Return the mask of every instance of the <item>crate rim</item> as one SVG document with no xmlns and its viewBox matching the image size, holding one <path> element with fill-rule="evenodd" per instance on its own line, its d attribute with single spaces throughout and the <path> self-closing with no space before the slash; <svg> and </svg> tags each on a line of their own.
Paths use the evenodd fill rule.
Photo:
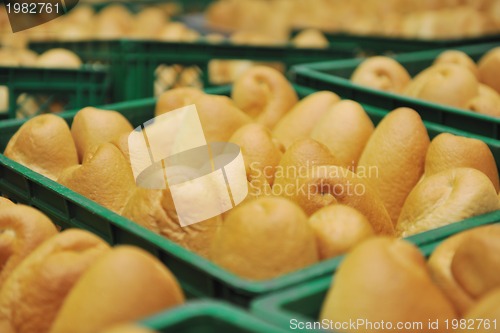
<svg viewBox="0 0 500 333">
<path fill-rule="evenodd" d="M 193 317 L 205 315 L 231 323 L 239 326 L 248 325 L 256 325 L 258 329 L 270 329 L 274 332 L 285 332 L 284 330 L 256 316 L 250 312 L 245 311 L 231 304 L 221 301 L 209 299 L 197 300 L 189 301 L 184 304 L 168 310 L 158 313 L 139 322 L 141 325 L 158 329 L 180 322 Z"/>
</svg>

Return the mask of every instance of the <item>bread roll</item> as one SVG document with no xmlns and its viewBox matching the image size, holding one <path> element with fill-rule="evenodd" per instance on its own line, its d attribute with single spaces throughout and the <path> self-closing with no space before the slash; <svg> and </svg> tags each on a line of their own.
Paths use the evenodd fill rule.
<svg viewBox="0 0 500 333">
<path fill-rule="evenodd" d="M 64 169 L 74 166 L 78 164 L 78 157 L 69 128 L 65 121 L 60 117 L 49 114 L 34 117 L 22 125 L 9 141 L 3 155 L 55 181 Z"/>
<path fill-rule="evenodd" d="M 356 171 L 359 176 L 367 180 L 373 187 L 381 199 L 389 214 L 395 226 L 407 196 L 420 179 L 424 171 L 425 156 L 430 143 L 429 136 L 420 116 L 416 111 L 408 108 L 398 108 L 388 114 L 377 126 L 367 143 L 360 157 Z"/>
<path fill-rule="evenodd" d="M 408 96 L 422 99 L 437 103 L 451 106 L 459 108 L 465 108 L 468 101 L 478 95 L 479 84 L 476 78 L 469 69 L 462 66 L 450 63 L 441 63 L 430 67 L 419 73 L 405 89 L 404 94 Z"/>
<path fill-rule="evenodd" d="M 310 138 L 297 141 L 285 151 L 275 171 L 275 180 L 273 186 L 273 192 L 275 195 L 290 196 L 296 191 L 298 179 L 302 177 L 310 177 L 310 168 L 319 165 L 332 165 L 337 164 L 337 161 L 326 146 Z M 306 209 L 307 214 L 311 213 Z"/>
<path fill-rule="evenodd" d="M 158 98 L 155 109 L 155 116 L 157 116 L 167 112 L 172 111 L 177 109 L 194 103 L 196 99 L 204 94 L 203 91 L 196 88 L 188 87 L 183 87 L 166 91 L 161 94 Z"/>
<path fill-rule="evenodd" d="M 295 187 L 287 188 L 284 192 L 284 196 L 296 202 L 309 215 L 311 215 L 323 207 L 337 203 L 344 204 L 356 209 L 366 217 L 372 226 L 376 234 L 387 235 L 391 236 L 394 235 L 394 228 L 386 209 L 378 196 L 370 185 L 362 178 L 347 169 L 332 165 L 326 165 L 322 166 L 315 166 L 307 170 L 308 175 L 299 177 L 295 181 Z"/>
<path fill-rule="evenodd" d="M 351 77 L 352 82 L 360 85 L 391 92 L 402 92 L 411 80 L 411 78 L 406 69 L 393 59 L 385 56 L 375 56 L 365 60 L 356 68 Z"/>
<path fill-rule="evenodd" d="M 241 277 L 251 280 L 267 280 L 306 267 L 319 261 L 313 232 L 307 221 L 307 217 L 297 205 L 283 198 L 263 197 L 243 204 L 230 211 L 223 224 L 216 234 L 210 253 L 211 260 L 218 265 Z"/>
<path fill-rule="evenodd" d="M 425 178 L 414 188 L 408 196 L 401 211 L 396 228 L 398 235 L 405 237 L 466 219 L 475 216 L 487 213 L 498 209 L 500 204 L 496 191 L 490 180 L 480 171 L 470 168 L 455 168 L 446 170 Z"/>
<path fill-rule="evenodd" d="M 403 241 L 384 238 L 375 238 L 364 242 L 347 255 L 339 268 L 321 309 L 320 320 L 327 319 L 336 322 L 346 322 L 362 319 L 369 322 L 385 322 L 387 327 L 392 323 L 392 329 L 378 329 L 367 326 L 356 329 L 346 328 L 346 332 L 373 332 L 390 332 L 394 330 L 398 322 L 409 323 L 421 322 L 424 332 L 429 320 L 444 323 L 444 320 L 457 318 L 452 306 L 442 293 L 433 283 L 425 266 L 425 260 L 416 247 Z M 399 332 L 416 332 L 415 328 L 407 329 L 397 327 Z M 442 324 L 439 332 L 451 332 Z"/>
<path fill-rule="evenodd" d="M 303 30 L 296 35 L 292 40 L 293 45 L 300 48 L 327 48 L 329 45 L 329 41 L 320 30 L 310 28 Z"/>
<path fill-rule="evenodd" d="M 136 189 L 135 182 L 129 163 L 117 147 L 109 143 L 103 143 L 96 148 L 95 152 L 86 154 L 82 164 L 64 170 L 61 174 L 57 181 L 63 185 L 75 191 L 113 211 L 119 213 L 122 211 L 132 193 Z"/>
<path fill-rule="evenodd" d="M 122 213 L 122 215 L 154 232 L 162 235 L 176 243 L 204 257 L 207 257 L 216 232 L 222 222 L 221 216 L 216 216 L 207 220 L 184 227 L 181 226 L 177 214 L 169 189 L 161 190 L 137 189 L 130 198 Z M 202 197 L 206 195 L 207 188 L 201 184 L 195 197 Z M 197 209 L 201 209 L 199 203 L 193 201 L 192 205 L 197 205 Z"/>
<path fill-rule="evenodd" d="M 363 214 L 351 207 L 339 204 L 334 204 L 320 209 L 309 218 L 309 222 L 314 231 L 318 248 L 319 258 L 322 260 L 335 257 L 348 252 L 355 246 L 361 242 L 375 235 L 372 226 Z"/>
<path fill-rule="evenodd" d="M 78 153 L 80 161 L 83 161 L 86 154 L 93 150 L 99 145 L 103 143 L 110 142 L 123 134 L 132 132 L 133 128 L 125 117 L 116 111 L 102 110 L 91 107 L 87 107 L 80 110 L 75 116 L 71 127 L 71 131 Z"/>
<path fill-rule="evenodd" d="M 498 254 L 500 250 L 500 225 L 490 226 L 484 233 L 468 233 L 457 248 L 451 264 L 451 269 L 458 283 L 473 297 L 477 299 L 485 295 L 489 292 L 500 287 L 500 278 L 498 272 L 500 269 L 500 257 Z"/>
<path fill-rule="evenodd" d="M 462 317 L 475 302 L 475 301 L 457 282 L 451 270 L 451 266 L 456 250 L 462 243 L 466 235 L 470 232 L 478 231 L 482 228 L 476 228 L 469 231 L 459 233 L 448 238 L 438 245 L 429 258 L 428 265 L 432 278 L 435 283 L 444 293 L 452 303 L 457 313 Z"/>
<path fill-rule="evenodd" d="M 425 176 L 427 177 L 446 170 L 459 167 L 465 167 L 477 169 L 485 174 L 491 181 L 497 192 L 500 188 L 498 171 L 495 159 L 488 145 L 482 141 L 476 139 L 458 136 L 448 133 L 442 133 L 435 137 L 432 141 L 427 152 L 425 160 Z"/>
<path fill-rule="evenodd" d="M 251 118 L 235 106 L 235 103 L 229 98 L 225 96 L 209 95 L 204 94 L 197 97 L 195 103 L 207 142 L 227 142 L 237 129 L 252 122 Z"/>
<path fill-rule="evenodd" d="M 433 64 L 434 65 L 446 63 L 454 64 L 462 66 L 470 70 L 473 75 L 478 79 L 479 74 L 478 73 L 478 69 L 474 61 L 465 53 L 461 51 L 457 50 L 448 50 L 441 53 L 435 60 Z"/>
<path fill-rule="evenodd" d="M 500 117 L 500 96 L 495 90 L 488 86 L 483 84 L 479 84 L 478 95 L 467 102 L 466 108 L 474 112 L 482 114 L 489 115 L 495 117 Z"/>
<path fill-rule="evenodd" d="M 113 249 L 99 258 L 82 276 L 68 295 L 49 333 L 82 333 L 97 332 L 112 325 L 135 321 L 172 307 L 182 304 L 184 300 L 184 296 L 176 279 L 164 265 L 146 251 L 131 246 L 120 246 Z"/>
<path fill-rule="evenodd" d="M 8 277 L 21 262 L 34 250 L 45 241 L 56 234 L 57 230 L 53 223 L 44 215 L 37 210 L 27 206 L 11 204 L 6 208 L 0 208 L 0 272 L 0 288 Z"/>
<path fill-rule="evenodd" d="M 361 105 L 351 100 L 344 100 L 337 103 L 328 110 L 318 121 L 311 133 L 311 138 L 314 139 L 328 147 L 337 160 L 337 165 L 344 167 L 353 171 L 355 170 L 362 153 L 368 141 L 374 130 L 374 126 L 370 118 Z"/>
<path fill-rule="evenodd" d="M 479 78 L 480 82 L 489 86 L 494 89 L 498 93 L 500 93 L 500 47 L 496 47 L 489 51 L 482 57 L 478 63 Z"/>
<path fill-rule="evenodd" d="M 288 81 L 283 74 L 272 68 L 261 66 L 255 66 L 250 69 L 240 76 L 234 83 L 231 96 L 238 107 L 258 122 L 272 129 L 287 112 L 289 112 L 298 101 L 298 97 L 292 86 Z"/>
<path fill-rule="evenodd" d="M 481 333 L 487 333 L 494 332 L 498 330 L 498 320 L 500 317 L 500 288 L 498 288 L 484 296 L 465 316 L 464 318 L 469 324 L 471 319 L 478 320 L 474 322 L 481 322 L 484 324 L 480 326 L 475 326 L 474 332 Z M 470 329 L 460 329 L 456 332 L 463 333 L 470 332 Z M 487 327 L 486 322 L 489 322 Z"/>
<path fill-rule="evenodd" d="M 36 61 L 36 66 L 40 67 L 49 68 L 77 68 L 81 67 L 82 63 L 81 59 L 77 55 L 71 51 L 65 49 L 57 48 L 56 49 L 52 49 L 45 52 L 38 57 Z"/>
<path fill-rule="evenodd" d="M 37 248 L 18 265 L 2 286 L 0 293 L 0 328 L 9 326 L 17 333 L 44 333 L 48 332 L 55 318 L 67 295 L 84 272 L 102 255 L 109 249 L 108 245 L 102 240 L 89 232 L 73 229 L 62 232 L 52 237 Z"/>
<path fill-rule="evenodd" d="M 273 130 L 273 134 L 284 144 L 286 148 L 292 145 L 295 141 L 307 138 L 322 116 L 334 105 L 340 101 L 340 98 L 334 93 L 326 91 L 320 91 L 312 94 L 299 101 L 291 110 L 282 117 Z"/>
<path fill-rule="evenodd" d="M 0 197 L 0 209 L 7 207 L 11 207 L 12 205 L 16 205 L 13 202 L 6 198 L 2 197 Z"/>
<path fill-rule="evenodd" d="M 236 144 L 240 147 L 245 164 L 246 173 L 249 180 L 258 179 L 263 176 L 268 183 L 272 186 L 274 182 L 274 173 L 281 159 L 285 149 L 277 139 L 273 137 L 272 133 L 268 128 L 260 124 L 254 123 L 243 126 L 234 133 L 228 142 Z"/>
</svg>

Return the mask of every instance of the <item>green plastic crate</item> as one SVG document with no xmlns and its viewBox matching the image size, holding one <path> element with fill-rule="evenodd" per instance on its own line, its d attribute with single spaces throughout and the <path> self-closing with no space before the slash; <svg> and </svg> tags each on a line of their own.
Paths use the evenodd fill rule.
<svg viewBox="0 0 500 333">
<path fill-rule="evenodd" d="M 8 110 L 0 110 L 0 119 L 16 118 L 16 113 L 23 113 L 23 106 L 22 102 L 18 102 L 18 97 L 22 94 L 26 93 L 33 98 L 43 96 L 45 102 L 40 104 L 37 114 L 45 112 L 49 104 L 55 101 L 63 102 L 65 110 L 69 110 L 89 105 L 100 105 L 106 102 L 106 97 L 110 83 L 107 68 L 103 66 L 84 66 L 80 69 L 53 69 L 22 67 L 0 67 L 0 86 L 7 86 L 9 91 L 9 105 Z"/>
<path fill-rule="evenodd" d="M 473 112 L 409 97 L 365 87 L 353 83 L 349 80 L 353 72 L 362 61 L 361 59 L 343 60 L 299 65 L 293 67 L 290 75 L 293 81 L 299 84 L 319 90 L 328 90 L 333 91 L 345 98 L 353 99 L 361 103 L 371 105 L 388 110 L 404 106 L 417 110 L 424 120 L 426 120 L 490 138 L 500 139 L 500 118 L 479 114 Z M 413 76 L 431 65 L 434 60 L 444 49 L 403 54 L 393 57 L 408 70 L 408 72 Z M 455 48 L 463 51 L 469 55 L 476 61 L 489 50 L 500 45 L 500 44 L 484 44 Z"/>
<path fill-rule="evenodd" d="M 113 83 L 112 98 L 115 102 L 139 99 L 153 96 L 153 83 L 155 79 L 155 69 L 160 65 L 170 65 L 197 66 L 201 70 L 204 87 L 210 87 L 210 79 L 208 75 L 208 63 L 213 59 L 232 60 L 251 60 L 259 62 L 282 62 L 287 69 L 293 65 L 307 62 L 346 58 L 354 57 L 353 51 L 344 47 L 334 47 L 323 49 L 309 49 L 297 48 L 290 45 L 284 46 L 243 46 L 227 43 L 213 44 L 201 40 L 193 43 L 123 40 L 108 41 L 54 42 L 38 42 L 30 44 L 30 48 L 38 52 L 57 47 L 62 47 L 73 51 L 77 54 L 86 62 L 97 62 L 110 65 Z"/>
<path fill-rule="evenodd" d="M 326 277 L 263 297 L 254 300 L 251 305 L 251 312 L 260 318 L 270 323 L 285 329 L 290 329 L 291 320 L 295 319 L 299 322 L 317 322 L 319 317 L 321 307 L 335 275 Z M 420 247 L 421 253 L 427 258 L 432 254 L 435 249 L 443 240 L 442 240 Z M 471 221 L 469 224 L 468 229 L 482 225 L 483 224 Z M 315 330 L 308 330 L 308 332 L 326 332 L 325 330 L 317 329 Z M 500 221 L 500 214 L 496 213 L 496 222 Z"/>
<path fill-rule="evenodd" d="M 248 306 L 251 300 L 259 296 L 332 274 L 342 257 L 333 258 L 292 273 L 266 281 L 252 282 L 238 277 L 226 271 L 207 260 L 107 209 L 57 183 L 52 181 L 5 157 L 0 154 L 0 193 L 19 201 L 36 207 L 53 219 L 55 223 L 65 228 L 76 227 L 90 230 L 112 244 L 130 244 L 137 245 L 151 252 L 169 267 L 179 280 L 183 288 L 189 296 L 220 298 L 242 306 Z M 499 212 L 488 214 L 407 238 L 418 245 L 429 244 L 469 227 L 470 223 L 486 224 L 496 220 Z M 120 111 L 133 125 L 137 126 L 154 117 L 155 98 L 150 98 L 137 101 L 119 103 L 102 107 L 107 109 Z M 24 122 L 11 120 L 0 124 L 0 151 L 3 151 L 9 139 Z M 442 132 L 449 132 L 460 135 L 472 136 L 440 125 L 426 123 L 430 135 L 434 136 Z M 497 160 L 500 166 L 500 141 L 485 138 Z M 370 107 L 365 107 L 375 124 L 385 116 L 386 112 Z M 229 94 L 229 87 L 206 90 L 210 93 L 221 94 Z M 297 86 L 297 90 L 302 98 L 315 90 Z M 60 115 L 70 124 L 76 112 L 68 112 Z"/>
<path fill-rule="evenodd" d="M 156 315 L 143 321 L 140 325 L 156 330 L 161 333 L 218 333 L 222 332 L 241 333 L 283 333 L 287 331 L 271 325 L 247 312 L 225 303 L 221 302 L 203 300 L 205 301 L 195 301 L 189 302 L 185 305 Z"/>
<path fill-rule="evenodd" d="M 351 44 L 357 51 L 367 54 L 378 54 L 399 53 L 412 52 L 436 49 L 446 49 L 469 45 L 490 43 L 495 42 L 500 42 L 500 34 L 493 34 L 475 37 L 471 37 L 452 39 L 420 39 L 414 38 L 392 37 L 369 35 L 358 35 L 343 33 L 325 33 L 325 35 L 331 43 L 339 42 Z"/>
</svg>

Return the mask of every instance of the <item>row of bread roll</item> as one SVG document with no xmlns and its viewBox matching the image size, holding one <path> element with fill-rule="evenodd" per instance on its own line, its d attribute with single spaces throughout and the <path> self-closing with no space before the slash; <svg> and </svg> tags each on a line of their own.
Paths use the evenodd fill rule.
<svg viewBox="0 0 500 333">
<path fill-rule="evenodd" d="M 17 205 L 4 198 L 0 198 L 0 217 L 1 239 L 0 255 L 2 266 L 0 272 L 0 331 L 7 333 L 54 333 L 61 332 L 90 333 L 99 332 L 111 326 L 137 320 L 183 303 L 184 296 L 177 281 L 167 268 L 153 256 L 141 249 L 129 246 L 110 247 L 106 242 L 89 232 L 76 229 L 70 229 L 59 233 L 55 225 L 44 215 L 35 209 L 24 205 Z"/>
<path fill-rule="evenodd" d="M 310 1 L 300 0 L 288 1 L 276 0 L 272 1 L 252 0 L 223 0 L 215 2 L 208 7 L 205 15 L 210 25 L 216 27 L 232 31 L 243 30 L 249 30 L 271 35 L 288 31 L 294 28 L 312 28 L 328 31 L 340 31 L 357 34 L 395 36 L 430 39 L 471 37 L 497 32 L 500 27 L 499 11 L 500 1 L 496 0 L 464 1 L 418 1 L 398 0 L 381 2 L 374 0 L 356 0 L 347 2 L 338 0 L 320 0 Z"/>
<path fill-rule="evenodd" d="M 64 120 L 51 114 L 35 117 L 24 124 L 8 143 L 5 155 L 155 232 L 191 250 L 246 278 L 263 279 L 278 276 L 347 251 L 354 245 L 373 235 L 406 236 L 499 209 L 497 193 L 499 186 L 497 166 L 489 147 L 479 140 L 443 134 L 430 141 L 425 126 L 416 111 L 402 107 L 388 114 L 376 128 L 362 106 L 353 101 L 341 100 L 332 92 L 317 92 L 299 101 L 295 90 L 282 74 L 268 67 L 254 67 L 246 72 L 236 81 L 230 97 L 209 95 L 195 88 L 178 88 L 164 93 L 157 101 L 155 115 L 159 116 L 184 106 L 195 104 L 208 142 L 231 142 L 240 146 L 244 159 L 250 194 L 240 206 L 226 213 L 187 227 L 181 227 L 169 188 L 162 190 L 150 190 L 136 186 L 130 160 L 128 140 L 133 128 L 122 115 L 116 112 L 85 108 L 76 115 L 70 129 Z M 165 128 L 148 126 L 148 135 L 168 144 L 170 138 L 164 135 Z M 190 199 L 208 195 L 202 184 Z M 288 249 L 281 255 L 276 255 L 279 248 Z M 248 219 L 253 221 L 249 231 Z"/>
<path fill-rule="evenodd" d="M 461 51 L 451 50 L 441 53 L 435 60 L 432 66 L 422 71 L 412 79 L 404 67 L 391 58 L 380 56 L 369 58 L 361 63 L 352 74 L 351 80 L 355 83 L 365 86 L 389 92 L 400 93 L 404 95 L 446 105 L 469 110 L 475 112 L 496 117 L 500 116 L 500 48 L 494 48 L 488 52 L 476 63 L 467 55 Z"/>
<path fill-rule="evenodd" d="M 357 327 L 355 330 L 350 327 L 345 328 L 344 332 L 390 332 L 397 328 L 399 332 L 426 332 L 435 330 L 441 332 L 465 332 L 473 326 L 476 332 L 497 332 L 494 321 L 500 319 L 500 280 L 497 273 L 500 268 L 498 253 L 500 241 L 500 224 L 470 229 L 451 237 L 439 244 L 427 262 L 415 246 L 403 241 L 385 238 L 375 238 L 364 242 L 347 255 L 337 271 L 322 306 L 320 318 L 342 323 L 362 319 L 366 322 L 386 324 Z M 484 322 L 488 321 L 490 325 L 452 325 L 452 320 L 463 318 L 468 323 L 476 320 Z M 399 323 L 409 323 L 406 327 L 396 327 Z M 427 326 L 437 321 L 439 326 Z"/>
<path fill-rule="evenodd" d="M 0 66 L 14 66 L 31 67 L 54 68 L 78 68 L 82 65 L 82 61 L 74 52 L 60 48 L 51 49 L 39 55 L 35 52 L 27 49 L 20 49 L 2 48 L 0 51 Z"/>
</svg>

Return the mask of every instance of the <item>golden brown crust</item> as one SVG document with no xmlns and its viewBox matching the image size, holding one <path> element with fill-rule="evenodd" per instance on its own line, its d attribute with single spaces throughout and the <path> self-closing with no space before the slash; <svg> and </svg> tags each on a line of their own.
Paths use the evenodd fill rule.
<svg viewBox="0 0 500 333">
<path fill-rule="evenodd" d="M 231 96 L 238 107 L 258 122 L 272 129 L 287 112 L 289 112 L 298 101 L 297 95 L 291 84 L 287 80 L 284 75 L 274 69 L 263 66 L 255 66 L 244 73 L 235 81 Z"/>
<path fill-rule="evenodd" d="M 95 151 L 86 155 L 82 164 L 67 169 L 63 171 L 58 179 L 58 182 L 115 212 L 120 213 L 135 189 L 136 189 L 135 182 L 129 162 L 117 147 L 109 143 L 103 143 L 97 147 Z"/>
<path fill-rule="evenodd" d="M 230 211 L 216 235 L 211 247 L 210 258 L 215 263 L 241 277 L 252 280 L 266 280 L 306 267 L 319 261 L 313 232 L 307 221 L 307 217 L 299 207 L 290 201 L 280 197 L 262 197 L 242 204 Z"/>
<path fill-rule="evenodd" d="M 99 258 L 84 274 L 70 292 L 51 328 L 50 333 L 78 333 L 97 332 L 112 325 L 135 321 L 141 319 L 158 312 L 184 303 L 184 296 L 176 279 L 164 265 L 146 251 L 131 246 L 120 246 L 113 249 Z"/>
<path fill-rule="evenodd" d="M 295 141 L 307 138 L 311 133 L 318 122 L 324 114 L 328 112 L 331 107 L 340 101 L 340 98 L 334 93 L 327 91 L 321 91 L 312 94 L 302 99 L 287 113 L 282 117 L 273 129 L 273 134 L 284 144 L 286 148 L 290 147 Z"/>
<path fill-rule="evenodd" d="M 91 107 L 87 107 L 80 110 L 75 116 L 71 128 L 71 133 L 73 137 L 80 161 L 83 161 L 86 154 L 96 149 L 100 144 L 113 141 L 123 134 L 132 132 L 133 128 L 125 117 L 121 114 L 115 111 L 103 110 Z"/>
<path fill-rule="evenodd" d="M 452 306 L 439 289 L 433 284 L 425 265 L 425 260 L 416 247 L 404 241 L 385 238 L 374 238 L 364 242 L 347 255 L 335 275 L 335 280 L 328 293 L 322 307 L 320 319 L 327 319 L 342 322 L 362 318 L 372 322 L 390 322 L 395 326 L 397 322 L 421 322 L 425 325 L 429 320 L 442 322 L 446 319 L 450 320 L 457 317 Z M 362 332 L 389 332 L 389 330 L 379 330 L 372 328 L 364 327 Z M 414 332 L 414 329 L 398 329 L 399 332 Z M 444 327 L 439 332 L 451 332 Z M 347 332 L 357 332 L 358 330 L 348 329 Z"/>
<path fill-rule="evenodd" d="M 17 266 L 34 250 L 45 241 L 58 233 L 54 224 L 44 215 L 35 209 L 22 205 L 14 205 L 5 209 L 0 209 L 0 245 L 0 288 Z"/>
<path fill-rule="evenodd" d="M 55 318 L 67 295 L 83 273 L 93 264 L 95 260 L 109 249 L 109 245 L 92 233 L 81 230 L 71 229 L 58 234 L 46 241 L 36 249 L 20 263 L 4 283 L 0 292 L 0 322 L 9 322 L 10 326 L 18 333 L 44 333 L 48 332 Z"/>
<path fill-rule="evenodd" d="M 50 114 L 45 114 L 33 118 L 24 123 L 9 141 L 5 150 L 4 155 L 21 164 L 53 180 L 57 179 L 62 171 L 67 168 L 78 164 L 78 157 L 69 128 L 65 121 L 60 117 Z"/>
</svg>

